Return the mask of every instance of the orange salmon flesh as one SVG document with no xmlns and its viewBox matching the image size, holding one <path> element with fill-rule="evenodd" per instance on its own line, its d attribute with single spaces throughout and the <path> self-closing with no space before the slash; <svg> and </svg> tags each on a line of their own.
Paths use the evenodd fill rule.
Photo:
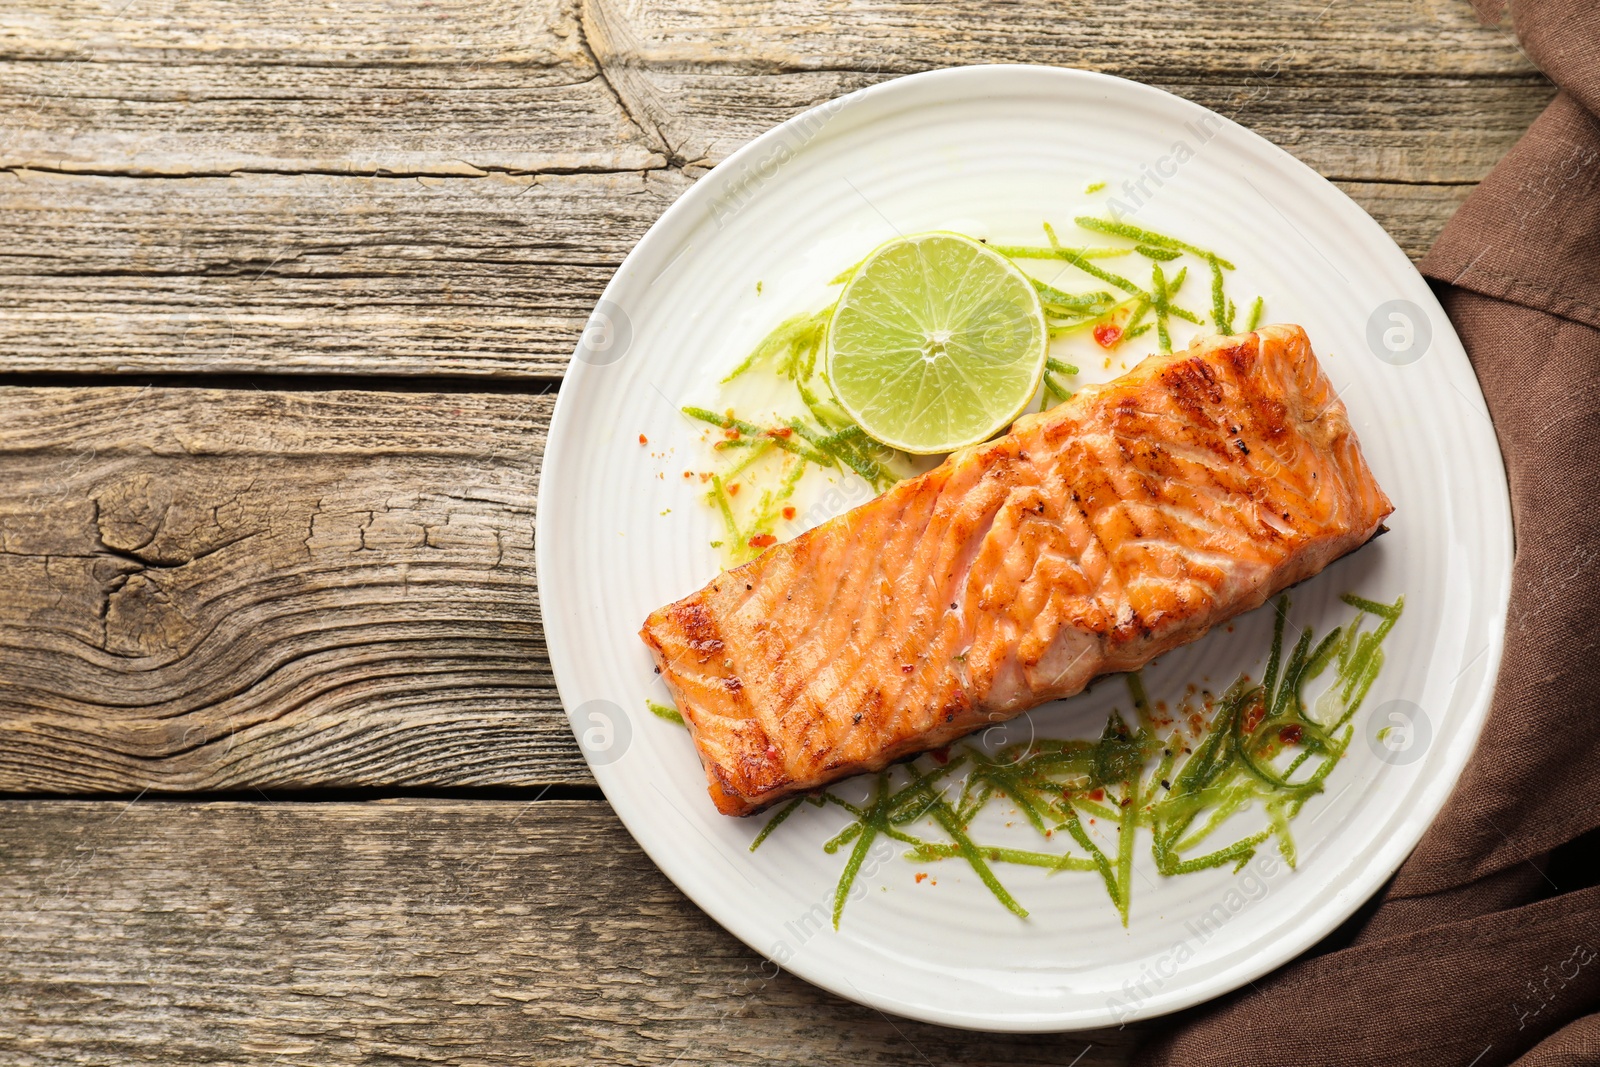
<svg viewBox="0 0 1600 1067">
<path fill-rule="evenodd" d="M 737 816 L 929 749 L 1048 701 L 1075 695 L 1099 674 L 1136 669 L 1317 572 L 1373 537 L 1394 509 L 1364 460 L 1346 413 L 1298 325 L 1275 325 L 1244 335 L 1202 339 L 1178 354 L 1151 356 L 1116 381 L 1083 389 L 1052 410 L 1021 417 L 1002 438 L 953 453 L 940 466 L 721 575 L 696 593 L 651 613 L 641 633 L 693 736 L 717 810 Z"/>
</svg>

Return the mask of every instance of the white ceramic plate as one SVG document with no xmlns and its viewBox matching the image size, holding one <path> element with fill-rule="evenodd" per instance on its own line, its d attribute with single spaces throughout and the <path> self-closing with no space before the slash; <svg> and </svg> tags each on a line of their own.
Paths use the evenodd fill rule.
<svg viewBox="0 0 1600 1067">
<path fill-rule="evenodd" d="M 1479 734 L 1500 657 L 1512 555 L 1509 501 L 1499 452 L 1480 391 L 1458 339 L 1424 282 L 1385 232 L 1337 189 L 1272 144 L 1194 104 L 1137 83 L 1073 70 L 1000 65 L 938 71 L 888 82 L 816 108 L 766 133 L 712 171 L 671 207 L 630 254 L 609 286 L 561 389 L 543 465 L 536 552 L 546 632 L 560 693 L 601 787 L 642 848 L 691 899 L 752 948 L 819 986 L 885 1011 L 942 1024 L 999 1031 L 1085 1029 L 1173 1011 L 1231 990 L 1287 961 L 1333 930 L 1384 882 L 1419 839 L 1452 788 Z M 1296 870 L 1259 858 L 1247 869 L 1161 878 L 1141 845 L 1130 923 L 1124 930 L 1095 875 L 999 867 L 1007 886 L 1032 913 L 1024 922 L 1000 908 L 970 869 L 952 862 L 917 867 L 886 848 L 870 857 L 837 933 L 825 919 L 843 858 L 819 848 L 846 820 L 840 809 L 803 807 L 753 855 L 747 848 L 763 821 L 716 814 L 686 733 L 646 713 L 645 700 L 667 698 L 636 633 L 650 610 L 696 590 L 718 572 L 716 520 L 682 470 L 707 467 L 699 430 L 678 413 L 785 315 L 817 305 L 825 280 L 895 233 L 947 227 L 1002 241 L 1039 241 L 1039 223 L 1103 209 L 1114 195 L 1132 222 L 1213 247 L 1239 264 L 1231 291 L 1269 294 L 1268 320 L 1302 323 L 1348 406 L 1370 464 L 1397 505 L 1391 533 L 1295 590 L 1293 623 L 1327 629 L 1350 616 L 1337 597 L 1347 591 L 1408 604 L 1348 755 L 1294 825 L 1302 859 Z M 1271 624 L 1267 608 L 1166 657 L 1146 674 L 1154 699 L 1203 676 L 1217 686 L 1261 665 Z M 1111 705 L 1129 706 L 1122 685 L 1107 681 L 1081 697 L 1034 711 L 1013 736 L 1096 736 Z M 1398 751 L 1372 738 L 1385 725 L 1410 741 Z M 1094 366 L 1084 378 L 1111 377 L 1121 369 Z"/>
</svg>

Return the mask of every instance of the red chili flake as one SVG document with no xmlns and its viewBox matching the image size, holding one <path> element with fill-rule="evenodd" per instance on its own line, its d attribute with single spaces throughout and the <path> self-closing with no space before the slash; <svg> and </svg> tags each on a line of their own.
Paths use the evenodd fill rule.
<svg viewBox="0 0 1600 1067">
<path fill-rule="evenodd" d="M 782 516 L 787 520 L 791 520 L 795 518 L 796 514 L 796 509 L 792 506 L 787 506 L 782 509 Z"/>
<path fill-rule="evenodd" d="M 693 472 L 686 469 L 683 473 L 683 478 L 688 479 L 693 476 Z"/>
<path fill-rule="evenodd" d="M 730 440 L 738 440 L 741 436 L 740 431 L 735 427 L 730 427 L 724 430 L 724 437 Z"/>
<path fill-rule="evenodd" d="M 1103 801 L 1105 797 L 1104 790 L 1098 788 L 1089 794 L 1090 799 L 1096 801 Z"/>
<path fill-rule="evenodd" d="M 792 436 L 794 430 L 789 427 L 778 427 L 766 430 L 766 436 L 776 438 L 786 439 Z"/>
<path fill-rule="evenodd" d="M 748 539 L 749 546 L 755 548 L 764 548 L 772 545 L 776 543 L 776 537 L 771 534 L 759 534 Z"/>
<path fill-rule="evenodd" d="M 1094 340 L 1102 347 L 1109 349 L 1115 346 L 1121 339 L 1123 335 L 1122 327 L 1109 323 L 1103 323 L 1096 326 L 1093 331 Z"/>
<path fill-rule="evenodd" d="M 906 674 L 911 674 L 914 670 L 914 665 L 910 664 L 903 664 L 900 669 Z"/>
<path fill-rule="evenodd" d="M 1302 725 L 1297 724 L 1287 724 L 1279 729 L 1279 738 L 1284 744 L 1292 745 L 1300 743 L 1303 733 Z"/>
<path fill-rule="evenodd" d="M 936 763 L 943 765 L 948 764 L 950 757 L 949 746 L 947 745 L 933 750 L 929 753 Z"/>
<path fill-rule="evenodd" d="M 726 491 L 729 496 L 735 496 L 738 494 L 740 487 L 738 483 L 731 483 L 726 487 Z"/>
<path fill-rule="evenodd" d="M 1246 733 L 1252 733 L 1259 725 L 1266 714 L 1266 708 L 1263 701 L 1258 700 L 1253 703 L 1247 712 L 1243 724 L 1243 728 Z"/>
<path fill-rule="evenodd" d="M 924 872 L 919 872 L 915 874 L 915 881 L 919 884 L 927 878 L 927 874 Z"/>
<path fill-rule="evenodd" d="M 638 436 L 639 445 L 648 445 L 648 440 L 646 436 L 642 433 Z"/>
</svg>

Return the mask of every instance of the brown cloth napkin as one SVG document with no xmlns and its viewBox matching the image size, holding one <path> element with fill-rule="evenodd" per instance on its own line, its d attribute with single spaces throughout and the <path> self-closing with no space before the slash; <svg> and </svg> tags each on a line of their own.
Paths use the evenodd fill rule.
<svg viewBox="0 0 1600 1067">
<path fill-rule="evenodd" d="M 1377 900 L 1315 951 L 1233 995 L 1174 1018 L 1174 1026 L 1140 1051 L 1140 1066 L 1389 1064 L 1395 1067 L 1600 1064 L 1600 833 L 1600 571 L 1600 215 L 1600 1 L 1518 0 L 1511 16 L 1526 53 L 1562 90 L 1545 112 L 1461 208 L 1421 265 L 1465 344 L 1492 412 L 1510 482 L 1517 547 L 1505 650 L 1489 719 L 1477 750 L 1444 812 Z"/>
</svg>

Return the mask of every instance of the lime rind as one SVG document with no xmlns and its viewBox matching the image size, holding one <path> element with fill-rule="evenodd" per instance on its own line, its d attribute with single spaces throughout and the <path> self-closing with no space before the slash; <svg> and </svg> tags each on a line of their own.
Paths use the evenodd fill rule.
<svg viewBox="0 0 1600 1067">
<path fill-rule="evenodd" d="M 1027 276 L 1003 256 L 960 234 L 934 232 L 893 239 L 872 252 L 853 272 L 841 295 L 828 329 L 828 377 L 841 406 L 869 435 L 892 447 L 915 454 L 941 454 L 986 440 L 1003 430 L 1028 408 L 1039 388 L 1047 355 L 1048 329 L 1039 295 Z"/>
</svg>

